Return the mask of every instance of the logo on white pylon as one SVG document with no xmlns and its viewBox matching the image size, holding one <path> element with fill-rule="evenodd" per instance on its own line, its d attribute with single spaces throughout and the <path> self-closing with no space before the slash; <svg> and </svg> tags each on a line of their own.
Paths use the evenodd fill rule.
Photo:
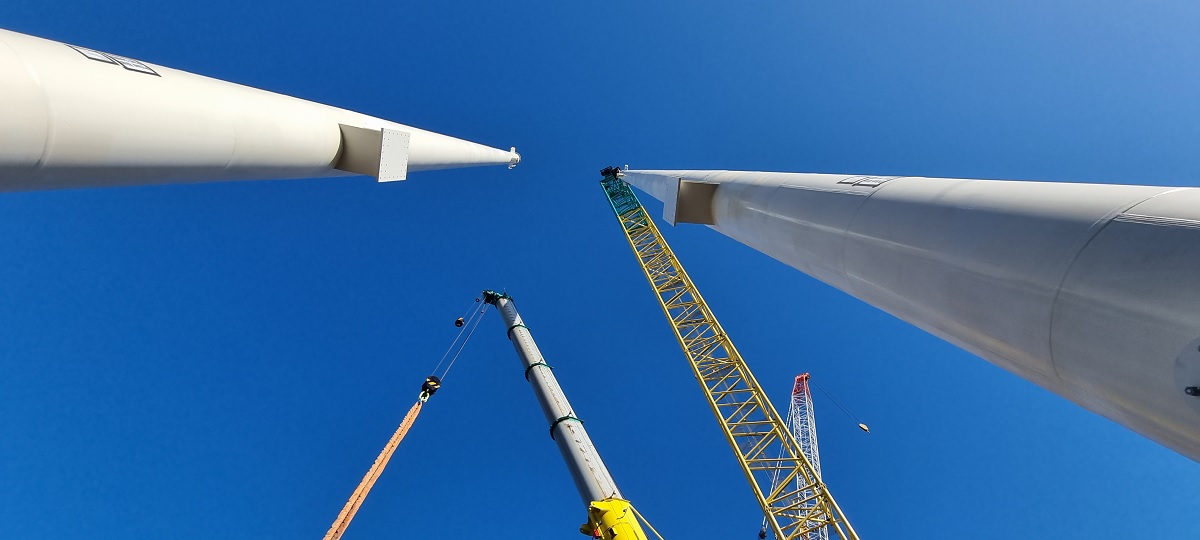
<svg viewBox="0 0 1200 540">
<path fill-rule="evenodd" d="M 147 65 L 137 60 L 121 56 L 106 53 L 83 47 L 68 44 L 67 46 L 75 50 L 88 59 L 110 64 L 119 65 L 130 71 L 156 76 L 161 76 Z"/>
</svg>

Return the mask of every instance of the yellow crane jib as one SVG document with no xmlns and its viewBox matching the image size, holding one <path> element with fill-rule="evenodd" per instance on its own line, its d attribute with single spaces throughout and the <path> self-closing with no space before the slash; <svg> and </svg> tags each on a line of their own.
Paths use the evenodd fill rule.
<svg viewBox="0 0 1200 540">
<path fill-rule="evenodd" d="M 767 524 L 777 540 L 808 540 L 826 535 L 844 540 L 857 540 L 857 535 L 821 479 L 804 455 L 799 444 L 778 413 L 653 222 L 615 166 L 603 169 L 601 184 L 625 235 L 664 312 L 718 422 L 767 519 Z"/>
</svg>

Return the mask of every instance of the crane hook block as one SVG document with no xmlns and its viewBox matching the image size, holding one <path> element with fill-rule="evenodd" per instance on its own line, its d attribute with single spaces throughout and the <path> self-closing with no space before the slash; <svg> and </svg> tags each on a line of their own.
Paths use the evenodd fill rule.
<svg viewBox="0 0 1200 540">
<path fill-rule="evenodd" d="M 455 326 L 460 328 L 464 326 L 465 322 L 463 317 L 460 317 L 455 320 L 454 324 Z"/>
<path fill-rule="evenodd" d="M 436 393 L 437 390 L 440 389 L 441 383 L 441 379 L 436 376 L 432 375 L 427 377 L 422 385 L 419 400 L 423 402 L 427 401 L 429 397 Z"/>
</svg>

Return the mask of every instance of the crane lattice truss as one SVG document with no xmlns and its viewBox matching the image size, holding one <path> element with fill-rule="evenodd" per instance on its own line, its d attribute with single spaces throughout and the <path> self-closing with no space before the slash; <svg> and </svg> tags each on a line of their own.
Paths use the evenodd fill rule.
<svg viewBox="0 0 1200 540">
<path fill-rule="evenodd" d="M 796 377 L 793 389 L 787 422 L 804 455 L 808 460 L 816 477 L 821 479 L 821 471 L 819 454 L 817 442 L 815 420 L 811 395 L 808 385 L 809 373 L 804 373 Z M 805 540 L 829 540 L 828 527 L 819 527 L 809 533 Z M 796 486 L 799 493 L 799 498 L 806 500 L 805 506 L 815 506 L 816 501 L 812 499 L 812 492 L 798 482 Z"/>
<path fill-rule="evenodd" d="M 727 335 L 714 316 L 674 254 L 628 185 L 612 173 L 601 180 L 606 194 L 641 267 L 654 290 L 698 381 L 765 514 L 769 526 L 778 540 L 809 539 L 812 532 L 823 529 L 833 530 L 840 539 L 858 539 L 857 535 L 800 448 L 799 444 L 773 406 Z M 772 488 L 772 479 L 779 479 L 776 487 Z"/>
</svg>

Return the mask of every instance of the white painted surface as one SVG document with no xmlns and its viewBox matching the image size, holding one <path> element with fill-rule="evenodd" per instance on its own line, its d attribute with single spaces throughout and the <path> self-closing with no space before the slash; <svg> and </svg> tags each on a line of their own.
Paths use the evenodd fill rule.
<svg viewBox="0 0 1200 540">
<path fill-rule="evenodd" d="M 410 153 L 410 144 L 411 138 L 410 133 L 386 128 L 382 130 L 381 147 L 381 155 L 378 168 L 377 179 L 381 182 L 406 180 Z"/>
<path fill-rule="evenodd" d="M 333 168 L 342 147 L 340 124 L 372 130 L 386 129 L 411 134 L 406 171 L 516 163 L 518 154 L 337 108 L 0 29 L 0 190 L 42 189 L 63 187 L 249 179 L 335 176 L 348 174 Z"/>
<path fill-rule="evenodd" d="M 1200 398 L 1186 395 L 1183 388 L 1198 385 L 1200 355 L 1190 355 L 1189 344 L 1200 338 L 1200 189 L 1139 186 L 720 171 L 625 171 L 626 181 L 656 197 L 671 194 L 679 179 L 721 183 L 713 198 L 714 229 L 859 298 L 1200 462 Z"/>
</svg>

